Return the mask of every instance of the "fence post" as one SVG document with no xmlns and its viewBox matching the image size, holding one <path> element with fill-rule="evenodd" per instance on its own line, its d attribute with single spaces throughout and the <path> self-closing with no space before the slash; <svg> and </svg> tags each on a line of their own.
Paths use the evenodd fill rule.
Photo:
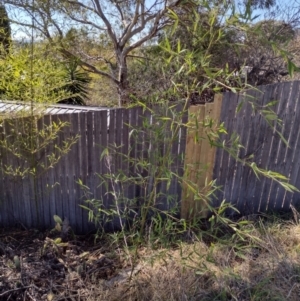
<svg viewBox="0 0 300 301">
<path fill-rule="evenodd" d="M 181 201 L 181 217 L 187 219 L 197 215 L 201 217 L 206 217 L 208 212 L 206 210 L 204 201 L 196 200 L 193 192 L 188 187 L 188 182 L 196 184 L 199 189 L 205 192 L 207 182 L 208 184 L 212 179 L 216 148 L 211 147 L 209 142 L 204 132 L 204 128 L 202 122 L 207 116 L 211 118 L 219 124 L 222 104 L 222 94 L 216 94 L 213 102 L 189 107 L 189 124 L 190 126 L 188 130 L 186 142 L 186 150 L 184 168 L 185 176 L 184 174 L 185 180 L 183 186 Z"/>
</svg>

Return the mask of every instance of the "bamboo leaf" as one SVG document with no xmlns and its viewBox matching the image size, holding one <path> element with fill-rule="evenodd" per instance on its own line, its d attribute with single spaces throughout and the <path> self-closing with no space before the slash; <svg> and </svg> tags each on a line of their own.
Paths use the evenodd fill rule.
<svg viewBox="0 0 300 301">
<path fill-rule="evenodd" d="M 57 215 L 54 215 L 53 217 L 54 221 L 58 224 L 62 224 L 63 223 L 61 218 Z"/>
</svg>

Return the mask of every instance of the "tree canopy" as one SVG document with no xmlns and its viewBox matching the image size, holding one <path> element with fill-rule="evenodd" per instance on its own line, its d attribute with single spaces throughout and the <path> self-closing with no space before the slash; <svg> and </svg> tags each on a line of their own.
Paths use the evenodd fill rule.
<svg viewBox="0 0 300 301">
<path fill-rule="evenodd" d="M 0 59 L 0 97 L 1 99 L 43 103 L 57 103 L 55 102 L 83 105 L 88 97 L 87 92 L 87 86 L 90 80 L 88 74 L 81 70 L 75 61 L 65 60 L 58 56 L 48 52 L 47 44 L 41 43 L 35 44 L 33 48 L 29 45 L 25 44 L 11 46 L 9 54 Z"/>
<path fill-rule="evenodd" d="M 49 51 L 57 52 L 65 60 L 76 61 L 76 64 L 92 75 L 92 88 L 101 91 L 106 98 L 118 99 L 118 105 L 123 106 L 135 98 L 143 98 L 155 95 L 162 90 L 162 95 L 170 95 L 174 82 L 181 82 L 196 87 L 193 95 L 197 97 L 202 93 L 206 100 L 211 99 L 213 93 L 247 85 L 259 85 L 279 80 L 288 73 L 287 67 L 293 67 L 287 45 L 294 36 L 296 23 L 289 23 L 279 17 L 275 19 L 270 18 L 258 22 L 251 18 L 251 10 L 254 6 L 270 9 L 275 6 L 275 1 L 262 0 L 256 1 L 243 1 L 243 11 L 237 12 L 235 5 L 230 1 L 213 1 L 199 0 L 173 1 L 159 0 L 145 1 L 85 0 L 81 1 L 65 0 L 59 1 L 51 0 L 47 1 L 37 0 L 30 2 L 23 0 L 7 0 L 10 8 L 10 19 L 20 26 L 32 27 L 39 41 L 46 39 L 49 44 Z M 188 75 L 182 72 L 186 63 L 194 65 Z M 248 68 L 245 76 L 244 67 Z M 187 63 L 187 52 L 190 56 Z M 105 78 L 99 81 L 98 76 Z M 187 93 L 181 90 L 182 96 Z"/>
<path fill-rule="evenodd" d="M 7 54 L 9 50 L 11 42 L 11 31 L 10 24 L 5 6 L 4 5 L 0 3 L 0 45 L 1 49 L 0 50 L 0 54 Z"/>
<path fill-rule="evenodd" d="M 90 72 L 104 76 L 110 79 L 117 88 L 120 106 L 128 102 L 129 90 L 127 59 L 132 53 L 136 49 L 155 36 L 158 31 L 165 27 L 169 20 L 165 17 L 167 12 L 173 8 L 187 2 L 178 0 L 172 1 L 165 0 L 139 1 L 121 0 L 123 1 L 105 0 L 82 1 L 64 0 L 59 1 L 51 0 L 49 1 L 37 0 L 31 3 L 26 0 L 8 0 L 7 2 L 13 9 L 15 16 L 19 15 L 21 10 L 22 15 L 27 14 L 27 17 L 22 20 L 12 17 L 17 24 L 28 26 L 32 26 L 65 56 L 71 58 L 76 58 L 81 65 Z M 75 45 L 70 46 L 66 39 L 66 33 L 73 27 L 86 27 L 89 38 L 98 41 L 102 35 L 108 37 L 111 51 L 108 55 L 100 51 L 95 54 L 87 53 L 80 43 Z M 34 21 L 28 23 L 28 17 Z"/>
</svg>

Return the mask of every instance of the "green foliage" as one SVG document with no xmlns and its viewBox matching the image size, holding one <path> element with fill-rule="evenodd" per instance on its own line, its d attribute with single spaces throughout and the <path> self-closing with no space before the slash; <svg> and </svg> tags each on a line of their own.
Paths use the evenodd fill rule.
<svg viewBox="0 0 300 301">
<path fill-rule="evenodd" d="M 74 135 L 60 144 L 56 143 L 61 131 L 64 127 L 68 126 L 68 122 L 52 121 L 48 124 L 42 124 L 45 107 L 47 105 L 72 96 L 71 92 L 60 89 L 63 83 L 62 80 L 65 71 L 62 64 L 55 61 L 53 57 L 47 55 L 42 44 L 35 46 L 33 50 L 26 46 L 18 48 L 13 48 L 9 54 L 0 60 L 0 83 L 1 99 L 25 101 L 29 107 L 22 111 L 7 113 L 0 121 L 1 134 L 0 149 L 0 167 L 5 176 L 10 179 L 16 181 L 21 181 L 28 178 L 33 192 L 33 201 L 35 202 L 37 210 L 36 215 L 39 224 L 39 202 L 40 196 L 37 192 L 37 182 L 40 176 L 55 166 L 62 157 L 68 153 L 73 144 L 77 143 L 78 137 Z M 45 184 L 45 193 L 52 188 Z"/>
<path fill-rule="evenodd" d="M 255 86 L 277 82 L 288 75 L 292 76 L 298 69 L 293 61 L 293 55 L 287 51 L 289 43 L 295 36 L 295 31 L 292 25 L 282 21 L 266 20 L 256 22 L 251 15 L 251 7 L 247 7 L 246 13 L 237 13 L 234 4 L 214 3 L 206 1 L 201 1 L 196 5 L 177 11 L 170 11 L 169 16 L 174 26 L 165 27 L 164 31 L 160 33 L 158 39 L 159 45 L 148 46 L 140 50 L 140 58 L 130 63 L 130 79 L 135 96 L 146 101 L 157 94 L 169 100 L 184 98 L 189 94 L 191 103 L 212 101 L 215 93 L 231 90 L 237 91 L 250 85 Z M 189 86 L 189 92 L 185 88 Z"/>
<path fill-rule="evenodd" d="M 75 61 L 65 60 L 61 57 L 57 57 L 47 51 L 47 45 L 41 43 L 36 45 L 32 48 L 28 46 L 13 47 L 8 55 L 0 60 L 0 98 L 8 100 L 17 100 L 26 102 L 45 103 L 58 103 L 58 102 L 84 105 L 88 94 L 87 86 L 90 81 L 89 76 L 79 68 Z"/>
<path fill-rule="evenodd" d="M 140 240 L 144 242 L 148 240 L 150 244 L 157 239 L 156 235 L 170 234 L 171 231 L 177 232 L 176 227 L 182 223 L 178 216 L 179 210 L 176 192 L 169 193 L 169 188 L 174 181 L 182 182 L 178 171 L 174 170 L 175 161 L 182 160 L 172 152 L 174 141 L 178 141 L 180 130 L 185 126 L 182 122 L 182 118 L 186 111 L 185 103 L 180 111 L 174 106 L 166 106 L 163 101 L 160 105 L 149 107 L 144 106 L 144 111 L 152 114 L 153 120 L 144 118 L 142 129 L 137 126 L 130 128 L 130 135 L 132 142 L 128 153 L 122 154 L 119 149 L 113 146 L 103 150 L 101 160 L 105 162 L 107 169 L 107 173 L 99 174 L 100 186 L 105 187 L 114 201 L 110 208 L 105 207 L 105 195 L 101 200 L 90 199 L 88 187 L 79 182 L 86 193 L 87 202 L 90 206 L 84 206 L 89 212 L 89 219 L 96 223 L 98 227 L 106 227 L 108 222 L 118 221 L 119 227 L 124 235 L 126 244 L 128 245 L 127 234 L 131 236 L 130 241 Z M 135 171 L 129 174 L 124 170 L 115 170 L 112 162 L 118 158 Z M 129 193 L 137 186 L 140 192 L 136 197 Z M 141 136 L 145 137 L 145 143 L 150 146 L 147 150 L 140 140 Z M 132 157 L 130 154 L 141 147 L 143 151 Z M 166 187 L 162 191 L 160 187 Z M 169 217 L 166 219 L 162 216 Z M 106 223 L 102 224 L 105 219 Z"/>
<path fill-rule="evenodd" d="M 182 117 L 186 112 L 188 100 L 179 112 L 174 105 L 166 104 L 163 100 L 161 103 L 150 107 L 141 103 L 145 111 L 151 113 L 153 119 L 143 119 L 142 127 L 134 127 L 130 129 L 132 144 L 128 154 L 121 153 L 114 145 L 102 152 L 101 159 L 106 163 L 107 173 L 99 174 L 100 183 L 112 198 L 113 202 L 107 207 L 106 195 L 101 200 L 89 198 L 89 188 L 79 181 L 79 183 L 85 191 L 87 206 L 83 206 L 89 213 L 89 220 L 94 222 L 98 228 L 104 231 L 108 223 L 119 224 L 120 234 L 113 237 L 119 245 L 121 237 L 127 247 L 138 242 L 156 248 L 161 245 L 166 246 L 173 243 L 177 243 L 186 235 L 220 241 L 219 237 L 229 233 L 232 238 L 241 241 L 249 237 L 249 233 L 244 230 L 245 221 L 235 221 L 227 216 L 228 211 L 240 214 L 235 208 L 224 200 L 218 207 L 213 207 L 212 201 L 216 192 L 221 188 L 216 186 L 216 181 L 208 182 L 206 187 L 199 187 L 197 183 L 190 180 L 187 174 L 182 174 L 173 167 L 180 159 L 172 151 L 174 141 L 178 141 L 179 129 L 186 128 L 195 132 L 199 124 L 193 122 L 193 115 L 188 123 L 182 124 Z M 255 158 L 239 159 L 239 150 L 243 147 L 237 134 L 228 135 L 223 124 L 218 125 L 211 118 L 207 117 L 202 121 L 198 121 L 204 129 L 202 137 L 195 136 L 195 141 L 208 140 L 212 147 L 218 147 L 229 153 L 238 163 L 247 165 L 259 178 L 266 177 L 276 181 L 288 191 L 298 190 L 289 183 L 289 179 L 279 173 L 259 168 L 253 160 Z M 187 190 L 187 195 L 191 196 L 198 211 L 190 210 L 190 218 L 184 219 L 180 217 L 180 209 L 176 192 L 170 193 L 169 188 L 174 181 Z M 115 170 L 113 160 L 121 160 L 130 166 L 134 167 L 134 171 L 130 175 L 124 170 Z M 143 155 L 129 156 L 135 147 L 143 149 L 144 145 L 139 145 L 141 137 L 146 137 L 145 144 L 150 146 L 149 149 L 143 150 Z M 194 166 L 195 178 L 199 177 L 206 169 L 205 165 L 195 161 Z M 135 197 L 129 197 L 129 191 L 135 187 L 139 187 L 139 195 Z M 201 219 L 207 212 L 209 219 Z M 226 244 L 227 235 L 222 243 Z M 162 154 L 162 144 L 164 150 Z"/>
<path fill-rule="evenodd" d="M 64 64 L 65 66 L 65 73 L 62 79 L 64 83 L 61 88 L 57 89 L 66 93 L 70 95 L 70 96 L 66 98 L 59 101 L 59 103 L 73 104 L 78 105 L 85 105 L 88 98 L 88 86 L 91 81 L 91 79 L 88 74 L 88 73 L 81 70 L 77 63 L 73 61 L 68 61 Z"/>
<path fill-rule="evenodd" d="M 46 50 L 42 45 L 34 48 L 33 53 L 30 47 L 13 48 L 8 56 L 0 60 L 0 84 L 1 98 L 9 100 L 18 100 L 26 102 L 34 101 L 36 103 L 53 103 L 57 102 L 66 96 L 66 92 L 59 91 L 63 83 L 62 80 L 64 73 L 63 65 L 53 59 L 49 56 L 47 56 Z"/>
<path fill-rule="evenodd" d="M 0 142 L 0 149 L 4 159 L 6 157 L 10 158 L 9 163 L 11 164 L 2 163 L 1 166 L 5 174 L 12 177 L 22 179 L 29 175 L 36 177 L 38 177 L 57 163 L 63 155 L 67 154 L 71 146 L 77 141 L 77 137 L 73 137 L 63 142 L 63 145 L 52 144 L 56 139 L 63 128 L 69 125 L 65 122 L 53 122 L 49 125 L 45 125 L 42 129 L 38 123 L 41 115 L 31 116 L 25 113 L 19 112 L 19 114 L 15 114 L 9 118 L 2 120 L 0 124 L 1 125 L 3 138 Z M 43 107 L 39 107 L 39 110 L 43 111 Z M 15 163 L 19 161 L 19 165 Z"/>
<path fill-rule="evenodd" d="M 164 93 L 169 100 L 189 97 L 191 102 L 198 101 L 212 101 L 213 95 L 216 93 L 228 90 L 235 90 L 243 86 L 242 81 L 236 75 L 236 69 L 231 63 L 229 54 L 232 55 L 228 50 L 240 46 L 240 41 L 233 39 L 237 32 L 241 33 L 249 31 L 249 27 L 246 20 L 242 15 L 232 14 L 232 6 L 216 5 L 203 1 L 197 8 L 193 8 L 178 15 L 171 11 L 169 17 L 173 20 L 174 26 L 166 29 L 159 39 L 159 47 L 155 46 L 151 46 L 144 50 L 145 60 L 134 64 L 132 68 L 137 70 L 131 76 L 135 76 L 137 72 L 141 72 L 143 76 L 139 76 L 140 80 L 136 79 L 136 89 L 141 91 L 138 96 L 147 98 L 146 94 L 151 96 Z M 161 93 L 161 85 L 165 91 Z M 146 87 L 147 93 L 143 94 Z"/>
<path fill-rule="evenodd" d="M 4 119 L 0 120 L 1 137 L 0 144 L 0 168 L 4 175 L 9 179 L 16 182 L 26 179 L 30 179 L 30 183 L 33 194 L 33 200 L 36 206 L 36 215 L 37 221 L 39 224 L 39 204 L 40 196 L 37 192 L 37 181 L 41 176 L 56 165 L 62 157 L 68 153 L 70 149 L 78 140 L 78 136 L 73 136 L 59 144 L 56 141 L 62 129 L 68 125 L 68 123 L 59 121 L 48 124 L 41 124 L 41 119 L 44 108 L 41 106 L 33 108 L 29 111 L 13 113 L 12 115 L 6 115 Z M 45 182 L 45 193 L 52 188 Z"/>
<path fill-rule="evenodd" d="M 195 142 L 206 138 L 212 147 L 221 148 L 240 164 L 247 165 L 258 178 L 266 177 L 278 183 L 288 191 L 298 191 L 289 182 L 287 177 L 276 172 L 261 169 L 256 164 L 253 157 L 239 159 L 239 152 L 243 146 L 238 135 L 234 133 L 228 134 L 224 124 L 219 124 L 208 116 L 195 123 L 192 115 L 187 123 L 182 122 L 192 95 L 209 89 L 219 93 L 223 88 L 238 92 L 242 85 L 233 85 L 234 74 L 226 67 L 219 69 L 213 65 L 209 50 L 229 32 L 223 28 L 231 29 L 235 26 L 246 30 L 247 26 L 232 16 L 216 31 L 203 30 L 203 34 L 195 40 L 200 43 L 197 49 L 188 49 L 179 40 L 174 43 L 167 38 L 159 45 L 145 51 L 163 53 L 163 76 L 167 76 L 172 84 L 167 92 L 159 90 L 143 102 L 136 99 L 137 104 L 143 107 L 146 116 L 151 114 L 152 119 L 145 117 L 141 125 L 130 129 L 133 150 L 141 141 L 140 137 L 146 138 L 145 144 L 136 148 L 143 149 L 142 155 L 129 156 L 131 149 L 127 155 L 114 145 L 102 151 L 101 159 L 106 163 L 106 173 L 99 174 L 100 186 L 104 186 L 113 201 L 109 206 L 105 195 L 100 199 L 92 199 L 89 194 L 89 188 L 79 181 L 86 194 L 86 206 L 82 206 L 89 212 L 89 220 L 94 222 L 101 233 L 109 223 L 118 224 L 121 231 L 115 232 L 110 236 L 114 245 L 123 246 L 133 268 L 138 259 L 138 250 L 141 245 L 153 249 L 168 248 L 181 245 L 183 241 L 195 242 L 199 240 L 207 242 L 210 251 L 203 261 L 203 266 L 194 267 L 197 273 L 205 273 L 209 270 L 206 264 L 213 262 L 214 245 L 219 244 L 231 248 L 234 255 L 243 260 L 248 249 L 264 243 L 259 237 L 252 232 L 251 223 L 243 219 L 233 219 L 228 216 L 229 212 L 238 215 L 239 211 L 230 204 L 230 200 L 223 200 L 219 206 L 214 206 L 212 201 L 217 191 L 222 188 L 216 186 L 216 180 L 207 183 L 204 188 L 187 178 L 186 165 L 184 175 L 174 168 L 176 160 L 183 160 L 172 153 L 173 142 L 177 140 L 182 128 L 196 132 L 200 125 L 203 129 L 203 135 L 194 137 Z M 191 196 L 195 205 L 187 218 L 180 217 L 180 208 L 178 204 L 178 195 L 173 194 L 168 190 L 174 180 L 183 188 L 187 189 L 187 195 Z M 255 104 L 255 100 L 246 98 L 253 106 L 254 112 L 265 118 L 270 126 L 274 128 L 274 122 L 280 122 L 272 110 L 272 103 L 261 108 Z M 115 170 L 113 163 L 118 158 L 133 168 L 129 174 L 124 170 Z M 176 99 L 185 99 L 183 109 L 178 111 L 175 104 L 166 101 L 169 92 Z M 194 162 L 195 179 L 202 175 L 206 168 L 204 163 Z M 210 29 L 219 15 L 212 10 L 205 21 Z M 215 298 L 226 300 L 231 294 L 226 289 L 216 292 Z M 181 254 L 182 258 L 187 257 L 192 260 L 195 255 L 202 259 L 203 255 L 195 249 L 189 255 Z M 191 22 L 188 30 L 197 30 L 200 19 L 195 18 L 195 23 Z M 139 196 L 131 196 L 130 192 L 134 187 L 138 187 Z M 256 296 L 262 293 L 260 289 L 252 294 Z M 168 74 L 168 70 L 175 70 L 172 74 Z M 206 47 L 199 47 L 205 42 Z M 160 151 L 163 144 L 164 152 Z M 146 144 L 150 147 L 144 150 Z"/>
<path fill-rule="evenodd" d="M 7 13 L 4 5 L 0 3 L 0 55 L 3 56 L 7 55 L 7 54 L 9 51 L 11 43 L 11 35 L 10 22 L 9 22 Z"/>
</svg>

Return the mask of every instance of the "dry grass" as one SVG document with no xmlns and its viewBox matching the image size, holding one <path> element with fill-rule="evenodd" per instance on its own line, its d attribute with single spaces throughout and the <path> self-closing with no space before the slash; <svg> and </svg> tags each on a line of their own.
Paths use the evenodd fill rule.
<svg viewBox="0 0 300 301">
<path fill-rule="evenodd" d="M 139 262 L 140 269 L 130 282 L 117 283 L 112 287 L 107 288 L 106 296 L 102 295 L 103 300 L 236 300 L 240 301 L 247 300 L 300 300 L 300 226 L 290 222 L 277 220 L 273 223 L 258 221 L 248 229 L 249 239 L 241 247 L 241 242 L 232 242 L 227 245 L 217 243 L 208 245 L 201 241 L 191 244 L 183 243 L 178 250 L 159 251 L 164 255 L 160 257 L 155 250 L 148 254 L 143 254 Z M 90 301 L 99 300 L 91 297 Z M 151 261 L 155 255 L 157 260 Z M 103 291 L 103 287 L 98 290 Z"/>
<path fill-rule="evenodd" d="M 178 242 L 177 248 L 159 248 L 139 247 L 136 260 L 133 269 L 125 258 L 124 251 L 112 245 L 108 248 L 102 248 L 98 255 L 93 251 L 94 263 L 100 255 L 115 261 L 113 272 L 108 274 L 86 273 L 79 274 L 74 268 L 64 272 L 64 277 L 59 278 L 59 283 L 54 281 L 46 287 L 33 287 L 34 281 L 25 284 L 29 287 L 13 293 L 7 293 L 1 286 L 5 281 L 0 279 L 0 300 L 48 300 L 82 300 L 90 301 L 109 300 L 202 300 L 236 300 L 240 301 L 269 300 L 300 300 L 300 225 L 279 219 L 271 222 L 267 220 L 258 220 L 252 224 L 245 226 L 246 236 L 244 240 L 228 237 L 228 245 L 217 241 L 206 243 L 202 241 L 196 241 L 192 243 Z M 22 280 L 20 274 L 12 264 L 8 264 L 9 258 L 4 254 L 0 257 L 2 264 L 1 269 L 6 271 L 16 284 L 9 289 L 20 287 Z M 60 262 L 65 255 L 56 254 Z M 38 289 L 43 289 L 43 294 L 38 295 Z M 7 237 L 13 236 L 7 233 Z"/>
</svg>

